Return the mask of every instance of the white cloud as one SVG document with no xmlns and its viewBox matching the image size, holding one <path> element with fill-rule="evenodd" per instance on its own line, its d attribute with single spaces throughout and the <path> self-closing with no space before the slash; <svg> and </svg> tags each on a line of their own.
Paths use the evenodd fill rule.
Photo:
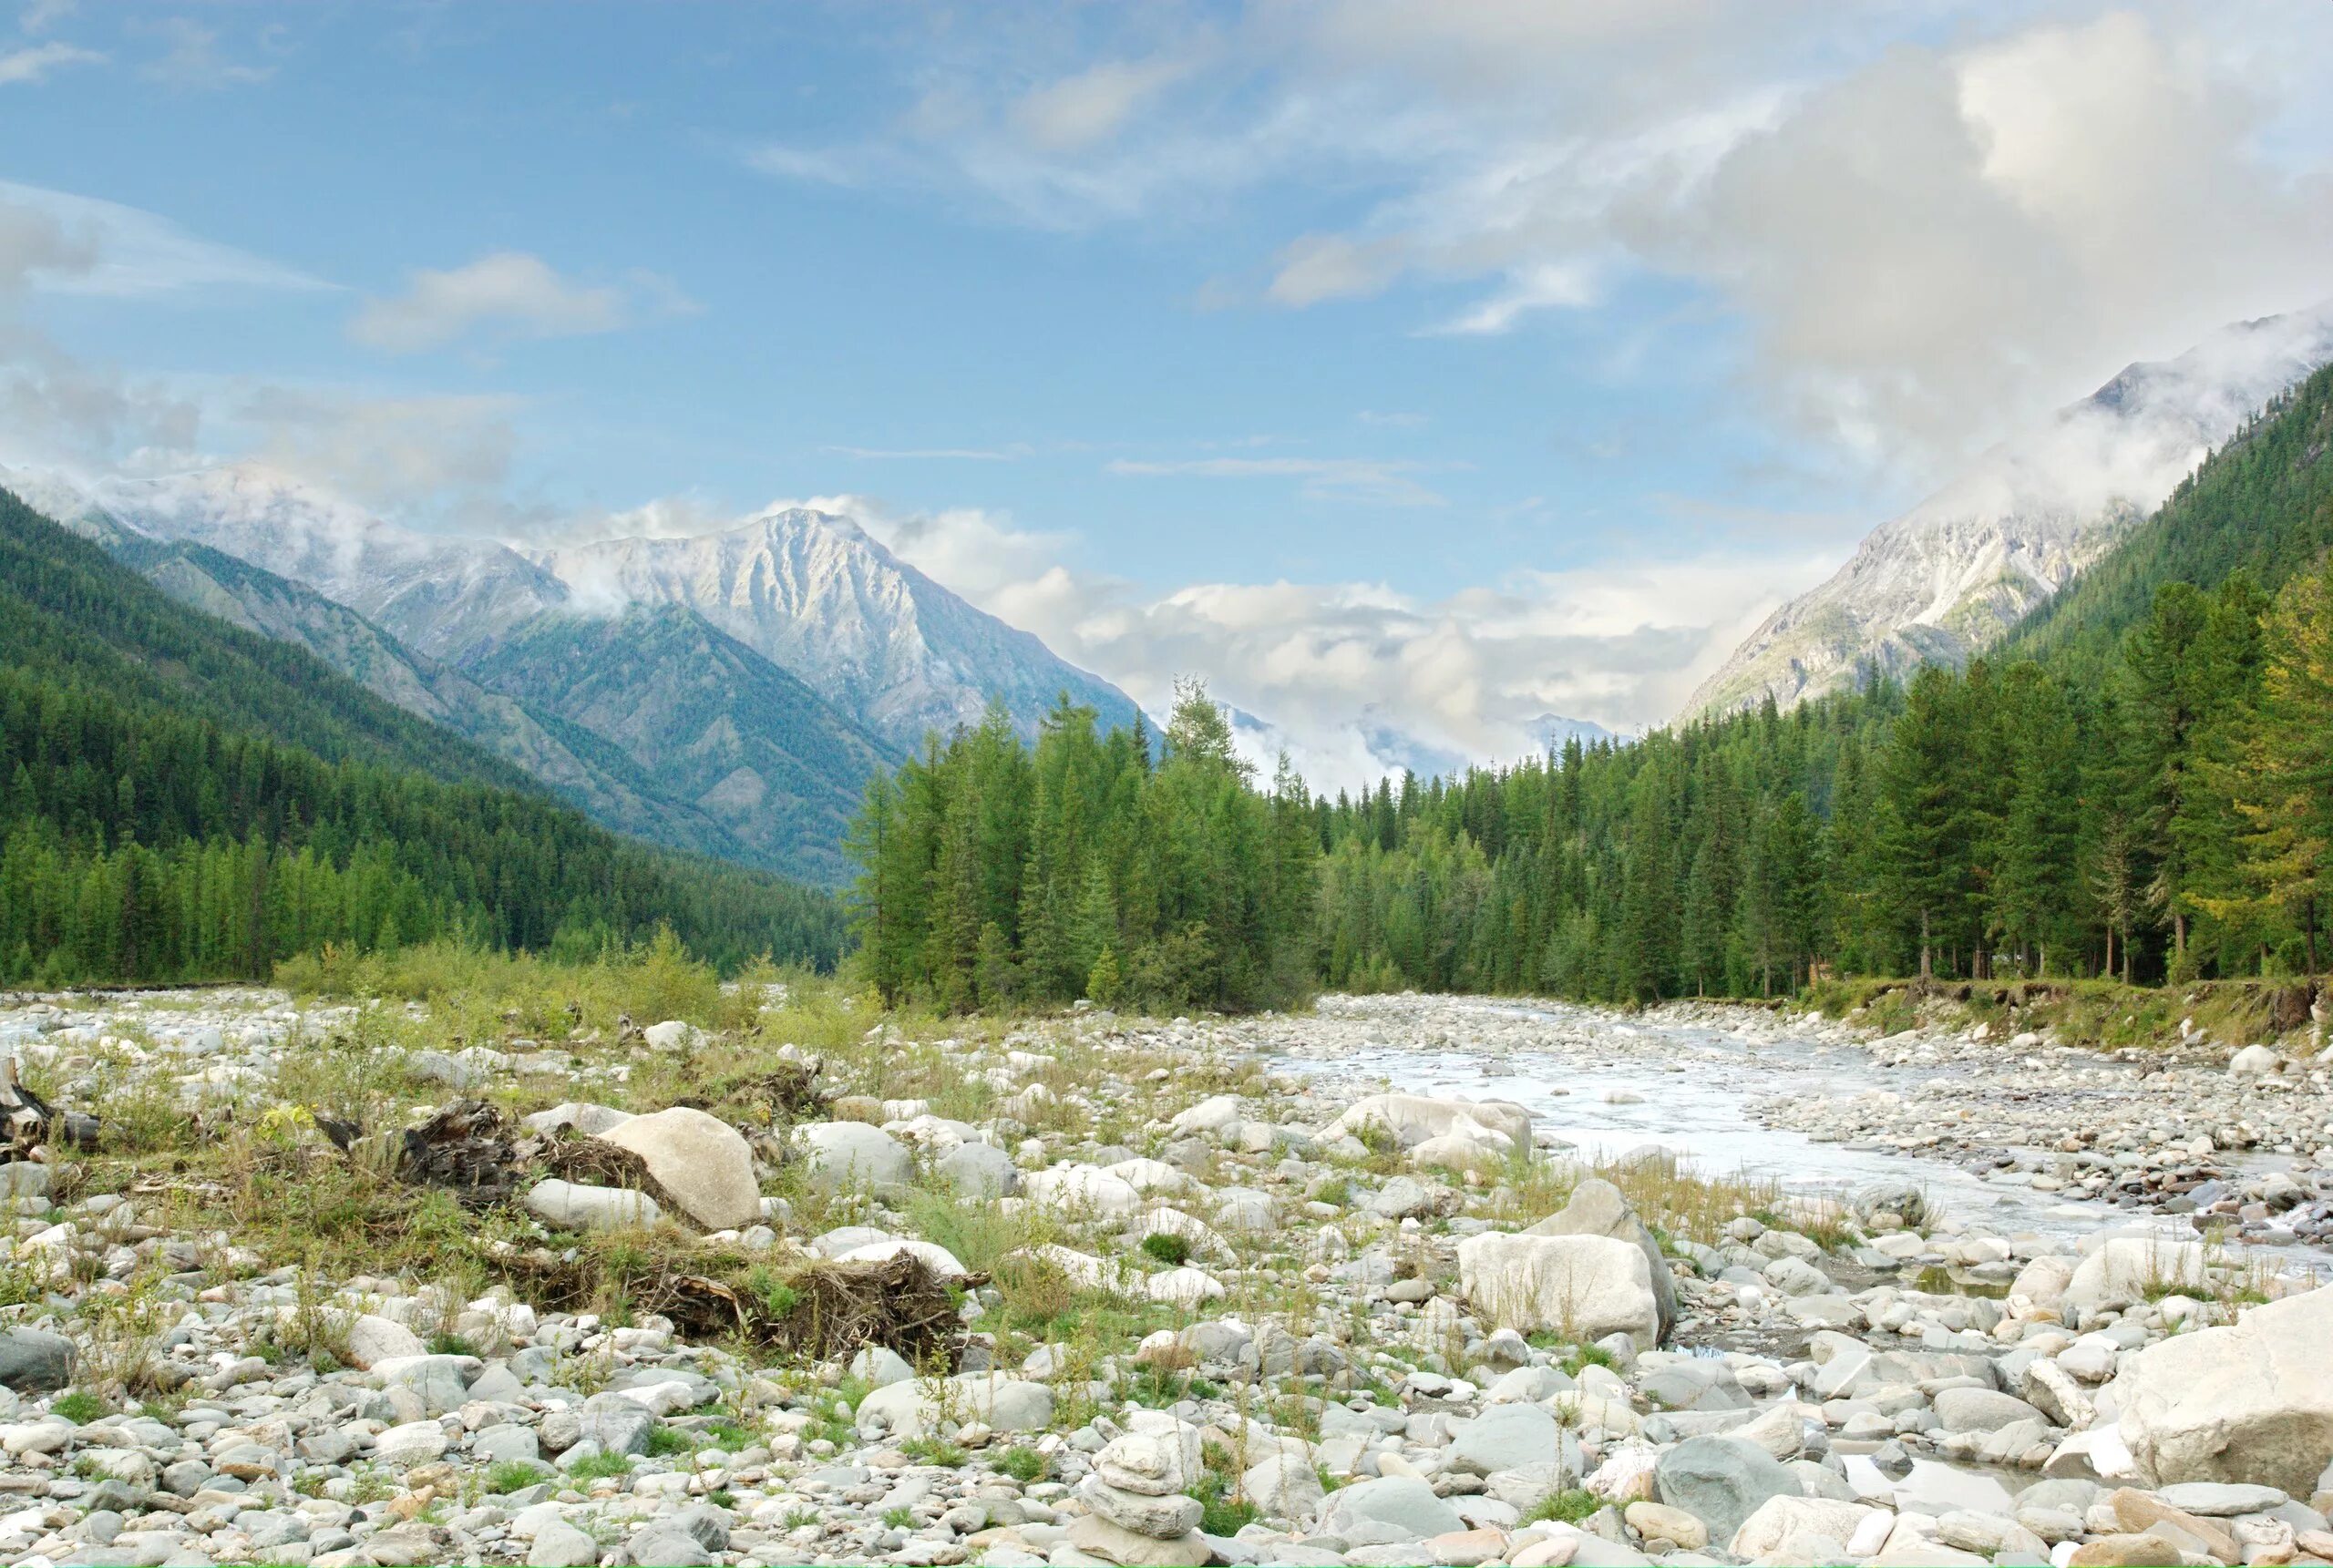
<svg viewBox="0 0 2333 1568">
<path fill-rule="evenodd" d="M 1419 599 L 1381 583 L 1200 582 L 1163 593 L 1064 564 L 1074 540 L 1017 527 L 1008 517 L 979 508 L 903 514 L 865 496 L 836 495 L 787 502 L 849 518 L 910 563 L 1005 621 L 1033 631 L 1064 658 L 1116 683 L 1155 714 L 1166 711 L 1177 674 L 1203 674 L 1217 698 L 1263 722 L 1242 732 L 1257 756 L 1284 743 L 1310 782 L 1332 788 L 1369 782 L 1413 757 L 1517 758 L 1536 752 L 1535 722 L 1550 712 L 1625 731 L 1664 720 L 1739 639 L 1785 597 L 1822 576 L 1833 559 L 1828 539 L 1791 550 L 1731 546 L 1688 559 L 1654 559 L 1563 572 L 1527 573 L 1438 599 Z"/>
<path fill-rule="evenodd" d="M 1127 477 L 1196 477 L 1219 478 L 1290 477 L 1300 480 L 1300 493 L 1311 499 L 1330 499 L 1392 506 L 1444 506 L 1447 499 L 1412 477 L 1427 466 L 1406 460 L 1277 456 L 1248 458 L 1219 457 L 1170 460 L 1115 459 L 1106 465 L 1107 473 Z"/>
<path fill-rule="evenodd" d="M 159 37 L 166 46 L 164 52 L 143 67 L 141 73 L 149 79 L 184 89 L 212 90 L 266 82 L 274 73 L 273 66 L 257 66 L 231 59 L 221 52 L 219 33 L 188 17 L 170 17 L 149 23 L 133 24 L 134 29 Z"/>
<path fill-rule="evenodd" d="M 1038 148 L 1055 152 L 1076 151 L 1113 138 L 1136 113 L 1190 70 L 1188 62 L 1174 60 L 1106 61 L 1064 77 L 1023 96 L 1012 108 L 1012 122 Z"/>
<path fill-rule="evenodd" d="M 1016 443 L 996 447 L 945 447 L 883 448 L 849 446 L 833 446 L 826 449 L 838 455 L 871 460 L 954 460 L 996 462 L 1013 461 L 1029 456 L 1033 449 L 1024 444 Z"/>
<path fill-rule="evenodd" d="M 75 65 L 97 65 L 105 63 L 107 56 L 101 53 L 57 41 L 0 55 L 0 85 L 39 83 L 58 67 Z"/>
<path fill-rule="evenodd" d="M 1553 307 L 1579 308 L 1597 302 L 1597 292 L 1590 269 L 1578 263 L 1552 263 L 1527 267 L 1512 276 L 1505 286 L 1462 314 L 1430 331 L 1443 335 L 1492 335 L 1508 332 L 1523 315 L 1531 311 Z"/>
<path fill-rule="evenodd" d="M 451 271 L 416 270 L 403 295 L 369 300 L 348 324 L 351 339 L 371 347 L 399 354 L 438 348 L 478 331 L 500 337 L 550 338 L 605 333 L 627 325 L 632 312 L 623 290 L 570 282 L 540 258 L 519 251 L 497 251 Z"/>
<path fill-rule="evenodd" d="M 36 36 L 46 31 L 57 21 L 74 13 L 77 8 L 77 0 L 33 0 L 19 13 L 19 26 L 26 36 Z"/>
<path fill-rule="evenodd" d="M 1305 7 L 1253 6 L 1228 23 L 1141 14 L 1113 33 L 1030 19 L 938 43 L 916 61 L 913 104 L 852 144 L 763 159 L 772 171 L 932 195 L 987 215 L 1057 227 L 1204 220 L 1261 190 L 1300 191 L 1303 223 L 1195 290 L 1200 301 L 1319 309 L 1417 282 L 1484 286 L 1478 302 L 1419 330 L 1475 335 L 1514 330 L 1533 312 L 1586 309 L 1644 279 L 1670 279 L 1724 306 L 1721 338 L 1760 415 L 1841 456 L 1930 478 L 2137 357 L 2174 352 L 2224 322 L 2297 308 L 2333 290 L 2333 126 L 2320 107 L 2333 48 L 2333 6 L 2281 3 L 2198 12 L 2137 0 L 2061 0 L 2026 10 L 1980 3 L 1844 8 L 1806 0 L 1648 0 L 1622 6 L 1329 0 Z M 1208 68 L 1177 75 L 1199 50 Z"/>
<path fill-rule="evenodd" d="M 142 210 L 98 199 L 0 180 L 0 224 L 33 220 L 7 215 L 31 213 L 69 237 L 77 253 L 87 251 L 86 262 L 37 268 L 29 280 L 35 287 L 53 292 L 130 297 L 215 289 L 322 290 L 331 285 L 288 266 L 242 250 L 198 238 L 171 220 Z"/>
</svg>

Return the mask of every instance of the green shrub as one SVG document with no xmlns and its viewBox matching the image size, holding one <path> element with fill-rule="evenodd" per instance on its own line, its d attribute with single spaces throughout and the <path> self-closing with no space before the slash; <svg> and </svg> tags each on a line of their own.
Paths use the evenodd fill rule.
<svg viewBox="0 0 2333 1568">
<path fill-rule="evenodd" d="M 1172 1267 L 1179 1267 L 1187 1262 L 1190 1255 L 1190 1245 L 1185 1237 L 1172 1233 L 1157 1232 L 1146 1235 L 1139 1244 L 1141 1252 L 1152 1258 Z"/>
</svg>

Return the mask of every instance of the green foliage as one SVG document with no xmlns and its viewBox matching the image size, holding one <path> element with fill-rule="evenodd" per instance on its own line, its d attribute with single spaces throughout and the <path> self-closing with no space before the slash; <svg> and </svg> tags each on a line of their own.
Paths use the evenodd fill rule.
<svg viewBox="0 0 2333 1568">
<path fill-rule="evenodd" d="M 1024 1445 L 1017 1445 L 995 1454 L 991 1460 L 992 1469 L 1025 1485 L 1033 1484 L 1043 1478 L 1049 1468 L 1047 1460 L 1033 1448 Z"/>
<path fill-rule="evenodd" d="M 763 953 L 830 967 L 838 954 L 841 916 L 829 898 L 763 874 L 656 851 L 598 829 L 482 753 L 384 703 L 299 651 L 242 633 L 171 601 L 101 552 L 0 493 L 0 984 L 265 978 L 279 959 L 327 948 L 367 954 L 443 938 L 482 948 L 581 952 L 644 939 L 663 923 L 699 955 L 729 968 Z"/>
<path fill-rule="evenodd" d="M 103 1400 L 87 1390 L 74 1389 L 61 1394 L 52 1400 L 49 1407 L 50 1413 L 76 1425 L 82 1425 L 98 1419 L 107 1413 L 108 1408 Z"/>
<path fill-rule="evenodd" d="M 594 1480 L 621 1478 L 630 1474 L 631 1467 L 625 1455 L 601 1452 L 575 1462 L 566 1472 L 570 1479 L 587 1482 Z"/>
<path fill-rule="evenodd" d="M 689 1434 L 674 1428 L 660 1425 L 650 1430 L 647 1451 L 651 1457 L 670 1458 L 694 1452 L 697 1445 Z"/>
<path fill-rule="evenodd" d="M 1177 1268 L 1187 1263 L 1190 1255 L 1189 1244 L 1182 1235 L 1159 1231 L 1144 1236 L 1139 1244 L 1141 1252 L 1158 1262 Z"/>
<path fill-rule="evenodd" d="M 940 1439 L 929 1437 L 913 1437 L 901 1441 L 898 1446 L 900 1452 L 918 1463 L 953 1469 L 960 1468 L 968 1462 L 969 1455 L 961 1447 Z"/>
<path fill-rule="evenodd" d="M 1627 1004 L 1680 996 L 1839 995 L 1843 977 L 1915 975 L 2011 1013 L 2099 976 L 2185 984 L 2318 969 L 2333 842 L 2333 570 L 2314 566 L 2333 540 L 2333 369 L 2319 373 L 2218 454 L 2055 607 L 1988 658 L 1779 712 L 1763 707 L 1456 778 L 1382 780 L 1357 793 L 1314 795 L 1285 771 L 1264 791 L 1235 763 L 1221 716 L 1195 687 L 1181 689 L 1160 764 L 1131 733 L 1096 737 L 1087 712 L 1063 705 L 1031 749 L 995 714 L 878 784 L 860 816 L 858 920 L 879 987 L 949 1008 L 1062 1001 L 1077 993 L 1148 1009 L 1267 1006 L 1309 988 L 1557 994 Z M 1871 991 L 1868 1022 L 1896 1027 L 1916 1018 L 1925 989 Z"/>
<path fill-rule="evenodd" d="M 1605 1503 L 1596 1494 L 1584 1489 L 1570 1489 L 1552 1494 L 1536 1505 L 1523 1516 L 1521 1523 L 1526 1525 L 1541 1522 L 1560 1522 L 1577 1524 L 1594 1515 Z"/>
<path fill-rule="evenodd" d="M 521 1460 L 498 1461 L 488 1468 L 484 1481 L 484 1491 L 490 1495 L 506 1495 L 553 1479 L 555 1474 L 540 1464 Z"/>
<path fill-rule="evenodd" d="M 1316 841 L 1304 785 L 1284 768 L 1269 794 L 1259 792 L 1230 749 L 1228 722 L 1196 685 L 1181 687 L 1164 761 L 1155 765 L 1140 729 L 1096 734 L 1094 712 L 1061 699 L 1033 746 L 1021 742 L 1001 703 L 977 727 L 929 742 L 923 753 L 870 787 L 849 843 L 861 868 L 854 897 L 863 969 L 887 999 L 916 998 L 947 1010 L 1064 1003 L 1080 997 L 1163 1011 L 1198 1007 L 1236 1009 L 1286 1003 L 1311 984 Z"/>
<path fill-rule="evenodd" d="M 1228 1538 L 1260 1516 L 1257 1505 L 1238 1494 L 1221 1471 L 1212 1467 L 1206 1469 L 1187 1494 L 1201 1503 L 1203 1512 L 1199 1529 L 1207 1533 Z"/>
</svg>

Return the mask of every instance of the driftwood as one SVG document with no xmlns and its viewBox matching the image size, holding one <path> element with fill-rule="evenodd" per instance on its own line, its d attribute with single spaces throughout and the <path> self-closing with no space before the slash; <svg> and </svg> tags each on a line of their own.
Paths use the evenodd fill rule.
<svg viewBox="0 0 2333 1568">
<path fill-rule="evenodd" d="M 52 1143 L 85 1149 L 96 1148 L 100 1125 L 94 1116 L 52 1107 L 21 1081 L 18 1060 L 12 1054 L 0 1058 L 0 1132 L 5 1132 L 5 1145 L 0 1145 L 0 1162 L 32 1160 L 36 1148 Z"/>
<path fill-rule="evenodd" d="M 546 1134 L 520 1130 L 497 1107 L 483 1100 L 467 1099 L 445 1107 L 419 1124 L 397 1133 L 368 1133 L 357 1124 L 317 1112 L 311 1114 L 325 1137 L 353 1163 L 384 1172 L 409 1184 L 447 1190 L 467 1208 L 482 1209 L 513 1203 L 538 1181 L 552 1177 L 582 1184 L 626 1188 L 644 1193 L 669 1212 L 681 1212 L 636 1153 L 567 1130 Z"/>
</svg>

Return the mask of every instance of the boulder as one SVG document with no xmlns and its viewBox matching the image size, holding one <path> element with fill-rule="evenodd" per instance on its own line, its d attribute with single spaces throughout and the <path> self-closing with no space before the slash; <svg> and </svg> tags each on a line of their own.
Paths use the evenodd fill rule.
<svg viewBox="0 0 2333 1568">
<path fill-rule="evenodd" d="M 1528 1143 L 1532 1117 L 1526 1109 L 1511 1102 L 1441 1099 L 1405 1093 L 1387 1093 L 1365 1097 L 1348 1109 L 1319 1135 L 1324 1143 L 1372 1127 L 1392 1137 L 1399 1148 L 1407 1151 L 1428 1140 L 1450 1134 L 1461 1119 L 1495 1132 L 1516 1143 Z"/>
<path fill-rule="evenodd" d="M 527 1208 L 548 1225 L 560 1229 L 580 1231 L 635 1228 L 653 1225 L 662 1220 L 662 1209 L 652 1198 L 632 1190 L 580 1184 L 554 1178 L 541 1181 L 529 1189 L 524 1200 Z"/>
<path fill-rule="evenodd" d="M 2230 1076 L 2239 1078 L 2253 1078 L 2275 1075 L 2280 1069 L 2280 1060 L 2276 1051 L 2266 1045 L 2255 1043 L 2243 1048 L 2234 1053 L 2229 1061 L 2227 1071 Z"/>
<path fill-rule="evenodd" d="M 1319 1534 L 1347 1535 L 1367 1525 L 1389 1526 L 1413 1541 L 1466 1529 L 1465 1521 L 1423 1481 L 1413 1477 L 1385 1477 L 1354 1483 L 1328 1495 L 1316 1528 Z"/>
<path fill-rule="evenodd" d="M 1650 1263 L 1643 1250 L 1631 1243 L 1592 1235 L 1536 1235 L 1487 1233 L 1462 1240 L 1457 1248 L 1463 1294 L 1488 1321 L 1526 1333 L 1545 1329 L 1557 1331 L 1582 1345 L 1624 1332 L 1640 1351 L 1659 1344 L 1663 1325 Z"/>
<path fill-rule="evenodd" d="M 661 1051 L 678 1051 L 692 1049 L 704 1039 L 702 1032 L 684 1020 L 669 1020 L 648 1025 L 642 1032 L 642 1040 L 649 1048 Z"/>
<path fill-rule="evenodd" d="M 434 1417 L 456 1410 L 468 1401 L 468 1385 L 483 1368 L 479 1358 L 469 1355 L 424 1354 L 379 1359 L 370 1370 L 386 1387 L 402 1387 L 420 1397 L 428 1414 Z"/>
<path fill-rule="evenodd" d="M 618 1393 L 602 1392 L 587 1398 L 578 1414 L 581 1441 L 595 1442 L 601 1452 L 623 1456 L 646 1452 L 653 1433 L 660 1425 L 659 1418 L 641 1403 Z"/>
<path fill-rule="evenodd" d="M 427 1348 L 421 1338 L 402 1324 L 372 1314 L 357 1316 L 349 1325 L 345 1338 L 351 1362 L 360 1370 L 369 1370 L 385 1360 L 425 1355 Z"/>
<path fill-rule="evenodd" d="M 440 1423 L 433 1419 L 406 1423 L 386 1429 L 375 1437 L 373 1456 L 375 1462 L 392 1469 L 406 1469 L 437 1460 L 447 1452 L 450 1440 Z"/>
<path fill-rule="evenodd" d="M 1772 1498 L 1800 1498 L 1802 1489 L 1793 1472 L 1757 1445 L 1723 1437 L 1703 1436 L 1688 1439 L 1660 1455 L 1654 1471 L 1654 1491 L 1659 1501 L 1684 1511 L 1706 1523 L 1711 1540 L 1729 1540 Z"/>
<path fill-rule="evenodd" d="M 1990 1389 L 1972 1388 L 1948 1388 L 1937 1392 L 1933 1400 L 1936 1414 L 1947 1430 L 1958 1432 L 1995 1432 L 2016 1422 L 2030 1419 L 2049 1423 L 2047 1418 L 2032 1405 L 2008 1394 Z"/>
<path fill-rule="evenodd" d="M 912 1163 L 907 1148 L 879 1128 L 853 1121 L 806 1124 L 797 1129 L 795 1138 L 806 1154 L 812 1181 L 828 1189 L 905 1184 L 912 1176 Z"/>
<path fill-rule="evenodd" d="M 1709 1527 L 1696 1516 L 1679 1508 L 1646 1501 L 1629 1502 L 1623 1512 L 1627 1525 L 1647 1542 L 1666 1542 L 1684 1551 L 1697 1552 L 1706 1546 L 1710 1538 Z"/>
<path fill-rule="evenodd" d="M 1448 1469 L 1484 1476 L 1558 1458 L 1560 1431 L 1552 1413 L 1537 1404 L 1511 1404 L 1492 1405 L 1481 1415 L 1457 1428 L 1447 1451 Z"/>
<path fill-rule="evenodd" d="M 888 1434 L 896 1440 L 926 1435 L 945 1417 L 976 1421 L 1000 1431 L 1040 1431 L 1051 1424 L 1054 1402 L 1053 1390 L 1045 1384 L 991 1373 L 978 1372 L 952 1376 L 941 1401 L 933 1400 L 928 1379 L 920 1378 L 875 1389 L 862 1399 L 856 1413 L 862 1435 Z"/>
<path fill-rule="evenodd" d="M 1084 1557 L 1129 1568 L 1197 1568 L 1210 1562 L 1213 1554 L 1206 1537 L 1195 1531 L 1174 1540 L 1162 1540 L 1127 1529 L 1099 1514 L 1088 1514 L 1073 1522 L 1063 1537 L 1067 1545 Z"/>
<path fill-rule="evenodd" d="M 2206 1286 L 2204 1249 L 2200 1244 L 2152 1236 L 2108 1237 L 2075 1268 L 2063 1294 L 2064 1307 L 2076 1312 L 2122 1307 L 2169 1290 L 2203 1291 Z"/>
<path fill-rule="evenodd" d="M 0 1386 L 18 1393 L 49 1392 L 65 1388 L 71 1381 L 77 1352 L 72 1341 L 56 1335 L 25 1327 L 13 1327 L 0 1333 Z"/>
<path fill-rule="evenodd" d="M 1322 1504 L 1327 1494 L 1314 1466 L 1300 1455 L 1281 1451 L 1248 1469 L 1241 1480 L 1242 1492 L 1264 1515 L 1300 1522 L 1310 1520 Z"/>
<path fill-rule="evenodd" d="M 1793 1495 L 1777 1495 L 1763 1501 L 1732 1536 L 1728 1550 L 1737 1558 L 1756 1558 L 1777 1553 L 1790 1539 L 1820 1537 L 1842 1544 L 1853 1539 L 1867 1520 L 1883 1512 L 1862 1504 Z"/>
<path fill-rule="evenodd" d="M 1218 1094 L 1200 1102 L 1176 1114 L 1169 1122 L 1169 1130 L 1175 1137 L 1217 1135 L 1238 1124 L 1243 1116 L 1240 1097 L 1231 1094 Z"/>
<path fill-rule="evenodd" d="M 1142 1209 L 1146 1202 L 1138 1189 L 1126 1179 L 1094 1165 L 1074 1163 L 1055 1166 L 1023 1175 L 1023 1190 L 1030 1201 L 1043 1206 L 1104 1217 L 1122 1217 Z"/>
<path fill-rule="evenodd" d="M 1597 1235 L 1629 1243 L 1645 1252 L 1650 1269 L 1650 1279 L 1660 1310 L 1660 1342 L 1665 1342 L 1672 1331 L 1678 1312 L 1674 1281 L 1660 1245 L 1617 1186 L 1603 1178 L 1590 1176 L 1578 1183 L 1563 1209 L 1529 1227 L 1522 1234 L 1535 1235 Z"/>
<path fill-rule="evenodd" d="M 760 1220 L 760 1191 L 749 1144 L 735 1129 L 701 1109 L 673 1107 L 647 1115 L 638 1116 L 598 1136 L 601 1140 L 639 1155 L 657 1183 L 695 1223 L 708 1230 L 741 1229 Z"/>
<path fill-rule="evenodd" d="M 959 1279 L 969 1272 L 960 1260 L 946 1249 L 937 1244 L 917 1239 L 888 1237 L 882 1240 L 857 1246 L 841 1254 L 836 1261 L 842 1263 L 885 1263 L 902 1254 L 916 1257 L 941 1280 Z"/>
<path fill-rule="evenodd" d="M 529 1114 L 522 1121 L 530 1131 L 547 1133 L 569 1128 L 586 1135 L 599 1135 L 633 1119 L 633 1114 L 616 1108 L 594 1103 L 570 1102 L 545 1111 Z"/>
<path fill-rule="evenodd" d="M 933 1163 L 936 1173 L 963 1196 L 982 1199 L 1012 1195 L 1021 1189 L 1021 1176 L 1011 1156 L 996 1146 L 980 1142 L 963 1142 L 946 1151 Z"/>
<path fill-rule="evenodd" d="M 2298 1498 L 2311 1496 L 2333 1450 L 2333 1359 L 2324 1348 L 2333 1343 L 2333 1286 L 2248 1309 L 2235 1324 L 2174 1336 L 2129 1357 L 2108 1390 L 2119 1417 L 2119 1431 L 2142 1481 L 2151 1485 L 2214 1481 L 2275 1487 Z"/>
</svg>

